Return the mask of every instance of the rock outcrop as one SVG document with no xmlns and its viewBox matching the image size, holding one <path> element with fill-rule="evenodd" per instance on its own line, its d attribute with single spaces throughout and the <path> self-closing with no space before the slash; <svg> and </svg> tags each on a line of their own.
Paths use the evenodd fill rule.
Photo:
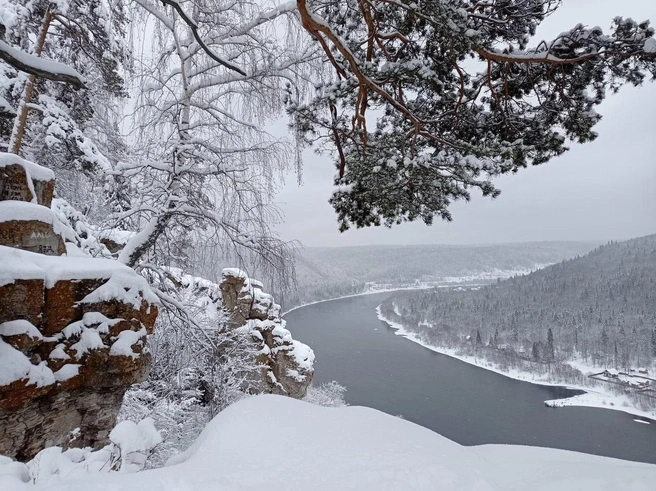
<svg viewBox="0 0 656 491">
<path fill-rule="evenodd" d="M 49 170 L 10 154 L 0 154 L 0 453 L 19 460 L 28 460 L 44 447 L 56 445 L 100 447 L 107 443 L 125 392 L 131 384 L 145 380 L 150 370 L 150 355 L 144 350 L 147 334 L 151 333 L 157 316 L 157 299 L 144 279 L 129 268 L 112 260 L 86 257 L 70 243 L 64 243 L 70 234 L 50 209 L 54 188 L 54 175 Z"/>
<path fill-rule="evenodd" d="M 237 269 L 223 269 L 220 287 L 224 309 L 230 328 L 247 330 L 258 347 L 258 362 L 261 367 L 260 375 L 262 384 L 265 388 L 265 392 L 286 395 L 297 398 L 304 397 L 313 375 L 314 352 L 308 346 L 292 338 L 290 331 L 285 328 L 286 321 L 282 319 L 280 305 L 275 303 L 272 296 L 262 291 L 263 285 L 259 282 L 249 278 L 244 272 Z"/>
</svg>

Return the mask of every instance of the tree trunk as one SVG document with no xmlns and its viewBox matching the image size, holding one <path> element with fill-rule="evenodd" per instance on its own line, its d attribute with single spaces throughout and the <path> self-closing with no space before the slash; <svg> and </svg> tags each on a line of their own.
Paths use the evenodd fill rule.
<svg viewBox="0 0 656 491">
<path fill-rule="evenodd" d="M 18 155 L 21 147 L 25 131 L 29 109 L 29 105 L 33 96 L 34 86 L 36 79 L 36 75 L 30 75 L 24 90 L 24 93 L 14 125 L 9 144 L 9 148 L 11 152 Z M 44 46 L 47 34 L 52 18 L 51 12 L 47 11 L 44 17 L 35 48 L 35 55 L 40 57 Z"/>
</svg>

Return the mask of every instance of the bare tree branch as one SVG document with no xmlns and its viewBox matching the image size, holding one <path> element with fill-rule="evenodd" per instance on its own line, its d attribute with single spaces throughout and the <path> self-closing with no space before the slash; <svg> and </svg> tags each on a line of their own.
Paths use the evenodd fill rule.
<svg viewBox="0 0 656 491">
<path fill-rule="evenodd" d="M 184 22 L 188 25 L 192 32 L 195 39 L 202 48 L 211 59 L 223 66 L 246 77 L 247 73 L 235 65 L 229 62 L 224 60 L 215 54 L 205 43 L 199 33 L 197 24 L 186 13 L 179 4 L 177 0 L 160 0 L 162 4 L 170 6 L 177 12 Z"/>
</svg>

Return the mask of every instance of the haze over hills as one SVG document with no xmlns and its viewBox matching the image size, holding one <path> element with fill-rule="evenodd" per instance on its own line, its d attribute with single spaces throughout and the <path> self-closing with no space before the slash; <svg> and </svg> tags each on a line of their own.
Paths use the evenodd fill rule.
<svg viewBox="0 0 656 491">
<path fill-rule="evenodd" d="M 284 295 L 284 306 L 291 307 L 313 301 L 362 292 L 371 286 L 391 288 L 411 285 L 419 283 L 432 284 L 447 283 L 456 279 L 479 283 L 526 272 L 588 252 L 597 246 L 598 242 L 537 242 L 531 243 L 480 245 L 417 245 L 399 246 L 391 245 L 377 246 L 304 248 L 300 251 L 295 260 L 297 285 L 293 291 Z"/>
</svg>

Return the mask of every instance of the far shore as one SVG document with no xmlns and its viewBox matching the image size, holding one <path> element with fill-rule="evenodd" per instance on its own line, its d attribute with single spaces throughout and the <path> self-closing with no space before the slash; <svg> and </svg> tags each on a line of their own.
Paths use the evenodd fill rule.
<svg viewBox="0 0 656 491">
<path fill-rule="evenodd" d="M 582 386 L 559 383 L 554 383 L 544 379 L 536 378 L 535 374 L 518 370 L 505 371 L 498 368 L 484 358 L 457 354 L 455 349 L 437 347 L 426 343 L 421 340 L 413 333 L 406 330 L 403 325 L 385 318 L 381 313 L 380 305 L 376 309 L 378 319 L 388 324 L 390 328 L 394 329 L 396 334 L 435 352 L 457 359 L 461 361 L 515 380 L 546 386 L 556 386 L 585 391 L 585 393 L 567 398 L 545 401 L 546 405 L 556 408 L 571 406 L 581 406 L 615 410 L 650 420 L 649 423 L 656 424 L 656 411 L 645 411 L 630 405 L 630 401 L 622 396 Z M 644 423 L 646 421 L 635 421 Z"/>
</svg>

